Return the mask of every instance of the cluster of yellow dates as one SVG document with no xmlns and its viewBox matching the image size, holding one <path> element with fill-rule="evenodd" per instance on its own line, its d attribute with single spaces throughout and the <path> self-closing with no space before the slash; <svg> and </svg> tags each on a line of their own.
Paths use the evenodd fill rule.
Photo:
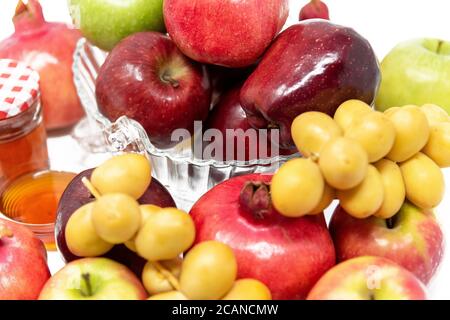
<svg viewBox="0 0 450 320">
<path fill-rule="evenodd" d="M 348 213 L 357 218 L 365 218 L 373 215 L 386 219 L 396 214 L 406 199 L 418 207 L 424 209 L 434 208 L 441 202 L 444 195 L 444 179 L 441 168 L 450 167 L 450 117 L 445 111 L 436 105 L 428 104 L 420 107 L 412 105 L 391 108 L 383 112 L 374 111 L 370 106 L 360 100 L 349 100 L 340 105 L 333 118 L 321 112 L 309 112 L 299 115 L 294 121 L 291 128 L 292 137 L 299 151 L 304 158 L 293 159 L 285 163 L 272 178 L 271 192 L 273 205 L 282 214 L 289 217 L 298 217 L 322 212 L 336 198 Z"/>
</svg>

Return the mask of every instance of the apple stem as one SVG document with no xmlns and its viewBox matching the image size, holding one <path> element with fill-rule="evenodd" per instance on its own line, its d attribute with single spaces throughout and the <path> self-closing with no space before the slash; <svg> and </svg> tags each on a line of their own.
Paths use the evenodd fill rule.
<svg viewBox="0 0 450 320">
<path fill-rule="evenodd" d="M 161 80 L 172 85 L 174 88 L 178 88 L 180 84 L 179 83 L 178 81 L 172 78 L 169 72 L 166 71 L 165 70 L 161 76 Z"/>
<path fill-rule="evenodd" d="M 84 288 L 81 289 L 82 294 L 86 297 L 89 297 L 93 295 L 91 283 L 90 278 L 90 274 L 88 273 L 83 273 L 82 275 L 82 279 L 84 283 L 85 287 L 86 290 L 83 290 Z"/>
<path fill-rule="evenodd" d="M 439 54 L 440 54 L 441 48 L 442 50 L 442 46 L 444 43 L 444 41 L 440 40 L 439 39 L 436 53 Z"/>
<path fill-rule="evenodd" d="M 151 262 L 151 263 L 169 282 L 175 290 L 180 291 L 180 285 L 178 279 L 168 270 L 163 266 L 162 266 L 160 262 L 154 261 L 155 262 Z"/>
<path fill-rule="evenodd" d="M 244 186 L 240 194 L 240 205 L 246 210 L 254 214 L 257 219 L 263 219 L 268 216 L 271 210 L 271 203 L 270 196 L 269 185 L 263 182 L 258 182 L 248 181 Z"/>
<path fill-rule="evenodd" d="M 83 177 L 82 180 L 81 180 L 84 185 L 89 191 L 96 199 L 99 199 L 101 196 L 100 192 L 94 187 L 87 177 Z"/>
<path fill-rule="evenodd" d="M 0 224 L 0 240 L 4 237 L 10 238 L 13 237 L 13 233 L 9 228 L 2 224 Z"/>
<path fill-rule="evenodd" d="M 386 227 L 389 229 L 393 229 L 395 227 L 397 220 L 397 215 L 394 215 L 393 217 L 386 219 Z"/>
</svg>

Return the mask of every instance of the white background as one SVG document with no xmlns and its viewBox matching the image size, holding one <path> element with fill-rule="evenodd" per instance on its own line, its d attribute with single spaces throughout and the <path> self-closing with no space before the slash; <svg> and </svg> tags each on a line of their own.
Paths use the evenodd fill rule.
<svg viewBox="0 0 450 320">
<path fill-rule="evenodd" d="M 450 9 L 450 1 L 446 0 L 325 0 L 329 7 L 332 21 L 354 28 L 369 40 L 378 56 L 381 60 L 397 42 L 413 38 L 428 37 L 435 37 L 450 41 L 450 23 L 448 16 Z M 54 166 L 59 169 L 74 170 L 79 170 L 77 146 L 66 139 L 60 138 L 51 140 L 49 144 L 50 153 Z M 450 299 L 450 249 L 446 255 L 439 271 L 429 287 L 431 299 Z M 41 0 L 47 20 L 52 21 L 70 21 L 65 0 Z M 0 0 L 0 39 L 4 38 L 13 32 L 13 27 L 11 20 L 17 0 Z M 446 182 L 448 187 L 444 201 L 436 210 L 436 214 L 444 230 L 445 236 L 450 237 L 450 170 L 445 170 Z M 291 6 L 291 13 L 288 23 L 295 23 L 301 6 L 307 2 L 306 0 L 290 0 Z M 52 270 L 56 270 L 63 264 L 56 253 L 50 253 L 49 259 Z"/>
</svg>

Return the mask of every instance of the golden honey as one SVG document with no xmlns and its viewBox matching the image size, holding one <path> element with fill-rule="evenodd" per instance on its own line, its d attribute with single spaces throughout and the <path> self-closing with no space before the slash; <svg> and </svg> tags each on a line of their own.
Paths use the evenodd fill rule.
<svg viewBox="0 0 450 320">
<path fill-rule="evenodd" d="M 29 224 L 45 224 L 54 223 L 56 218 L 56 213 L 59 201 L 66 187 L 75 176 L 73 173 L 49 171 L 39 173 L 27 174 L 13 181 L 5 190 L 2 194 L 0 200 L 0 212 L 12 219 L 19 222 Z"/>
<path fill-rule="evenodd" d="M 36 172 L 48 169 L 49 163 L 46 141 L 46 134 L 44 125 L 43 125 L 40 113 L 40 107 L 37 103 L 35 106 L 15 117 L 0 121 L 0 192 L 15 179 L 29 172 Z"/>
</svg>

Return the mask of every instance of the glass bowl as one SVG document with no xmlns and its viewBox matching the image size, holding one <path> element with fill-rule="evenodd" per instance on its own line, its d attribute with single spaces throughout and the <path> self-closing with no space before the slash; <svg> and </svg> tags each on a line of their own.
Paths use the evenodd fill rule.
<svg viewBox="0 0 450 320">
<path fill-rule="evenodd" d="M 98 109 L 95 96 L 95 81 L 99 70 L 106 57 L 107 53 L 92 45 L 83 38 L 78 42 L 74 55 L 73 69 L 75 85 L 82 104 L 88 117 L 74 130 L 79 132 L 76 137 L 80 143 L 91 152 L 109 152 L 113 153 L 127 151 L 146 152 L 151 158 L 153 169 L 153 176 L 166 186 L 174 198 L 178 206 L 185 210 L 189 210 L 195 201 L 208 190 L 223 181 L 235 176 L 253 173 L 274 173 L 282 163 L 297 155 L 283 156 L 278 156 L 271 158 L 248 161 L 219 161 L 211 159 L 198 159 L 195 155 L 192 145 L 189 141 L 184 141 L 169 149 L 159 149 L 152 144 L 142 126 L 134 120 L 124 116 L 113 122 L 109 121 Z"/>
</svg>

